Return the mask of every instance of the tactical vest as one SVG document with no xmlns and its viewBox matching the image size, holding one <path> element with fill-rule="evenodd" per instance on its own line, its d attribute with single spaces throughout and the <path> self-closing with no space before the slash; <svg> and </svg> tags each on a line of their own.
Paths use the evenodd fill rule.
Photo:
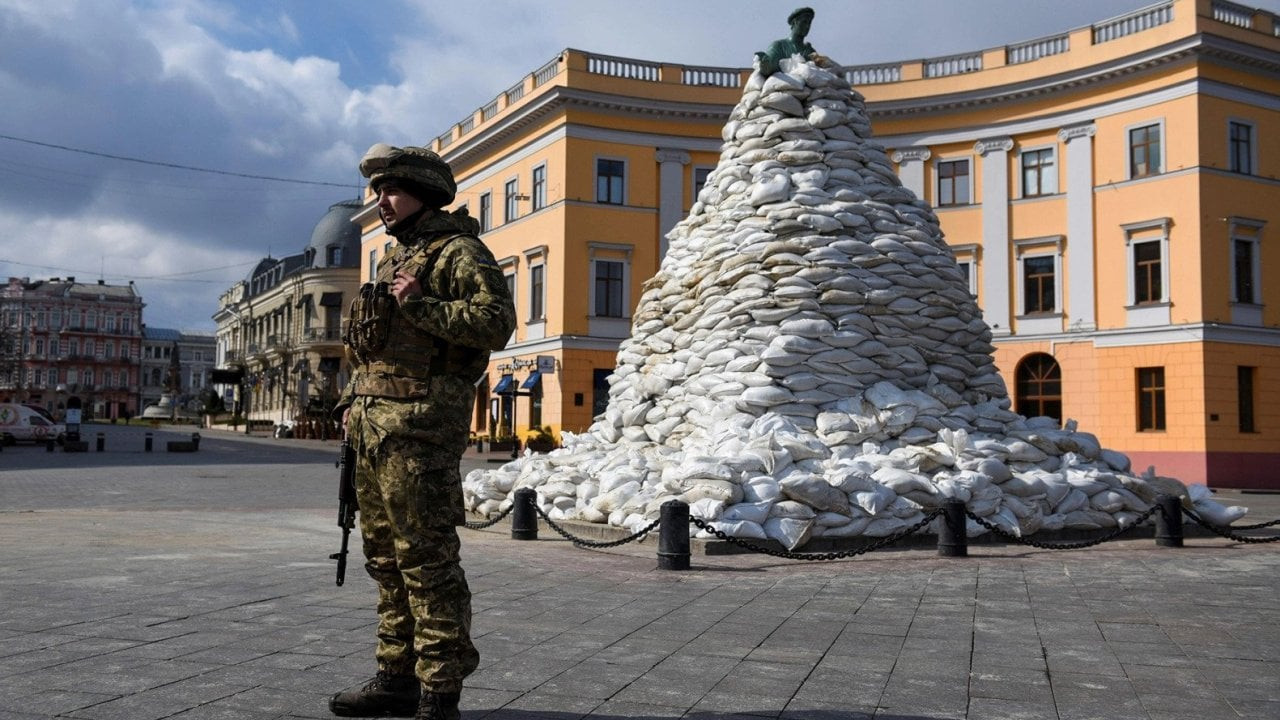
<svg viewBox="0 0 1280 720">
<path fill-rule="evenodd" d="M 349 307 L 347 332 L 343 340 L 359 364 L 353 380 L 357 395 L 399 398 L 417 397 L 427 394 L 426 381 L 433 376 L 452 375 L 474 382 L 485 369 L 489 355 L 483 350 L 452 344 L 418 327 L 405 317 L 389 288 L 398 272 L 403 271 L 419 279 L 423 295 L 448 300 L 442 288 L 432 287 L 432 269 L 441 253 L 449 242 L 465 235 L 454 234 L 441 236 L 415 246 L 397 245 L 393 254 L 380 263 L 373 281 L 363 284 Z"/>
</svg>

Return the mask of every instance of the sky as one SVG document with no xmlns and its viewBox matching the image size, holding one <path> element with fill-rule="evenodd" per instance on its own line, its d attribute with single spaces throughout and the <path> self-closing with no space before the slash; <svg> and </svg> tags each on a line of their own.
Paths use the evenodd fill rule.
<svg viewBox="0 0 1280 720">
<path fill-rule="evenodd" d="M 219 297 L 264 257 L 300 253 L 331 204 L 359 196 L 358 159 L 371 144 L 423 145 L 567 48 L 631 58 L 700 66 L 748 67 L 754 51 L 785 35 L 791 4 L 753 0 L 543 0 L 474 0 L 464 5 L 436 0 L 274 0 L 0 0 L 0 277 L 76 277 L 78 281 L 134 282 L 146 305 L 142 319 L 148 326 L 212 333 Z M 808 39 L 820 52 L 845 65 L 863 65 L 976 51 L 1063 32 L 1147 6 L 1147 0 L 814 0 L 816 18 Z M 1280 13 L 1280 0 L 1253 0 L 1245 4 Z"/>
</svg>

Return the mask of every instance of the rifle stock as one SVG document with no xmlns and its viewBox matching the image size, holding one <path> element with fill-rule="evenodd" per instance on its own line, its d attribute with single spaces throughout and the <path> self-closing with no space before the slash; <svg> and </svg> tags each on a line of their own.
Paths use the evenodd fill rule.
<svg viewBox="0 0 1280 720">
<path fill-rule="evenodd" d="M 348 439 L 344 438 L 340 450 L 340 457 L 336 465 L 339 469 L 339 503 L 337 523 L 342 530 L 340 551 L 329 556 L 337 561 L 336 583 L 339 587 L 344 584 L 348 552 L 349 536 L 354 524 L 354 518 L 358 508 L 355 484 L 356 461 L 355 452 Z"/>
</svg>

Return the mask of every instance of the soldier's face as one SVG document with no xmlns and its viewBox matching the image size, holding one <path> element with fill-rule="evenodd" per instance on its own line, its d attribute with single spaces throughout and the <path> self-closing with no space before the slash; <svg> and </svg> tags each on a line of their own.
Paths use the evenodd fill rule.
<svg viewBox="0 0 1280 720">
<path fill-rule="evenodd" d="M 386 182 L 379 187 L 378 192 L 377 206 L 381 217 L 386 227 L 392 227 L 400 220 L 411 215 L 421 209 L 425 204 L 394 183 Z"/>
</svg>

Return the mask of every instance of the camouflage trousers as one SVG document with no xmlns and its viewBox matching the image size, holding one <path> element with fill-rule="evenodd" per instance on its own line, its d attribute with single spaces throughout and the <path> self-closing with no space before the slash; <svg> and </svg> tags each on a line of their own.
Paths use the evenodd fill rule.
<svg viewBox="0 0 1280 720">
<path fill-rule="evenodd" d="M 421 403 L 360 397 L 354 402 L 348 428 L 357 452 L 356 484 L 366 569 L 378 586 L 378 669 L 397 674 L 416 674 L 427 692 L 461 692 L 463 679 L 477 667 L 480 655 L 470 640 L 471 596 L 459 558 L 460 541 L 456 529 L 462 518 L 459 464 L 462 448 L 437 442 L 442 427 L 429 423 Z"/>
</svg>

